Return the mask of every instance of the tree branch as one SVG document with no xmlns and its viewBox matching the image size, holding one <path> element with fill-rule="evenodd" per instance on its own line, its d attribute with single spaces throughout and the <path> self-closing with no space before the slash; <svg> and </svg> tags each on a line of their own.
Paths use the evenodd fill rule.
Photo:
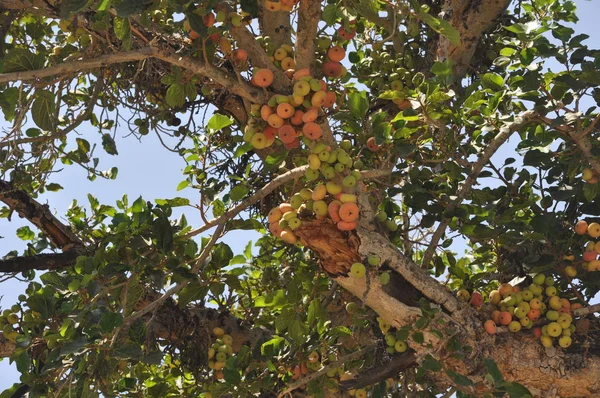
<svg viewBox="0 0 600 398">
<path fill-rule="evenodd" d="M 61 253 L 43 253 L 32 256 L 23 256 L 1 260 L 0 261 L 0 272 L 5 273 L 16 273 L 31 270 L 49 270 L 67 267 L 73 265 L 80 254 L 78 251 L 71 250 Z"/>
<path fill-rule="evenodd" d="M 472 166 L 471 171 L 457 195 L 455 200 L 446 207 L 445 213 L 452 213 L 462 202 L 470 192 L 483 168 L 489 161 L 494 154 L 514 132 L 522 128 L 530 122 L 537 118 L 537 114 L 533 111 L 526 111 L 516 117 L 513 123 L 504 126 L 500 128 L 500 132 L 493 138 L 477 161 Z M 427 269 L 432 260 L 439 241 L 444 234 L 446 229 L 451 221 L 452 217 L 445 217 L 438 226 L 432 237 L 428 247 L 423 256 L 421 267 Z"/>
<path fill-rule="evenodd" d="M 186 239 L 197 235 L 205 231 L 234 217 L 242 211 L 267 196 L 280 186 L 286 183 L 303 176 L 308 166 L 300 166 L 285 173 L 273 179 L 252 195 L 241 202 L 220 216 L 211 220 L 200 228 L 193 230 L 184 236 Z"/>
<path fill-rule="evenodd" d="M 264 94 L 257 88 L 245 83 L 240 83 L 237 79 L 218 68 L 203 63 L 191 57 L 178 55 L 172 50 L 165 48 L 161 49 L 154 47 L 145 47 L 138 50 L 105 55 L 61 64 L 37 70 L 0 74 L 0 84 L 15 81 L 23 81 L 40 80 L 47 77 L 61 75 L 109 66 L 113 64 L 144 60 L 150 58 L 155 58 L 209 78 L 229 92 L 240 96 L 256 103 L 264 103 Z"/>
<path fill-rule="evenodd" d="M 360 358 L 369 351 L 373 350 L 374 346 L 368 346 L 356 351 L 342 357 L 338 360 L 327 365 L 315 372 L 311 373 L 304 377 L 288 385 L 288 387 L 280 393 L 278 394 L 277 398 L 282 398 L 293 391 L 303 386 L 325 374 L 330 370 L 337 368 L 345 363 L 349 361 L 356 360 Z"/>
<path fill-rule="evenodd" d="M 387 266 L 400 274 L 409 283 L 431 301 L 440 305 L 451 313 L 457 310 L 458 303 L 455 297 L 444 287 L 436 280 L 429 275 L 409 258 L 403 255 L 395 245 L 381 236 L 378 232 L 371 231 L 361 228 L 358 231 L 361 244 L 360 245 L 361 255 L 365 256 L 370 255 L 375 255 L 379 256 L 381 263 Z"/>
<path fill-rule="evenodd" d="M 290 21 L 290 13 L 286 11 L 278 11 L 274 12 L 266 9 L 265 2 L 259 0 L 259 28 L 262 35 L 270 37 L 273 45 L 275 48 L 279 48 L 283 44 L 291 44 L 291 37 L 292 29 Z"/>
<path fill-rule="evenodd" d="M 391 360 L 380 364 L 367 370 L 361 371 L 357 378 L 343 381 L 339 383 L 340 389 L 344 390 L 357 389 L 371 385 L 374 385 L 391 377 L 395 377 L 401 372 L 416 364 L 416 357 L 413 351 L 407 351 L 403 353 L 394 355 Z"/>
<path fill-rule="evenodd" d="M 297 46 L 295 54 L 296 69 L 300 69 L 310 67 L 312 76 L 318 76 L 312 68 L 315 58 L 315 40 L 318 29 L 318 24 L 321 18 L 321 0 L 301 0 L 299 7 L 296 46 Z"/>
<path fill-rule="evenodd" d="M 237 27 L 233 27 L 230 32 L 236 41 L 239 47 L 244 49 L 248 52 L 248 56 L 251 62 L 254 67 L 270 69 L 273 72 L 274 78 L 272 85 L 274 90 L 280 93 L 291 92 L 291 81 L 285 75 L 281 69 L 275 66 L 264 49 L 244 25 Z"/>
<path fill-rule="evenodd" d="M 4 202 L 12 210 L 17 212 L 19 216 L 28 220 L 42 231 L 51 241 L 56 246 L 64 250 L 68 250 L 74 248 L 82 248 L 84 244 L 69 228 L 52 215 L 47 205 L 43 205 L 33 199 L 24 191 L 14 189 L 10 183 L 0 179 L 0 201 Z"/>
<path fill-rule="evenodd" d="M 146 47 L 142 49 L 105 55 L 92 58 L 63 63 L 37 70 L 24 71 L 0 74 L 0 84 L 16 81 L 23 81 L 23 82 L 35 80 L 36 81 L 49 77 L 57 76 L 79 72 L 83 70 L 90 70 L 109 66 L 115 64 L 135 61 L 139 61 L 153 57 L 155 53 L 154 47 Z"/>
<path fill-rule="evenodd" d="M 183 56 L 176 53 L 173 50 L 166 48 L 157 49 L 159 48 L 152 48 L 153 57 L 198 74 L 209 78 L 229 92 L 238 95 L 255 103 L 262 103 L 266 102 L 264 93 L 258 88 L 244 82 L 240 83 L 236 77 L 229 74 L 223 70 L 212 65 L 203 63 L 196 59 L 189 56 Z"/>
<path fill-rule="evenodd" d="M 101 91 L 103 81 L 99 79 L 96 84 L 94 91 L 89 101 L 85 110 L 77 116 L 71 124 L 63 129 L 53 134 L 47 135 L 43 135 L 36 137 L 32 137 L 9 140 L 10 134 L 9 134 L 0 141 L 0 148 L 28 143 L 43 142 L 62 138 L 74 130 L 92 115 L 95 104 L 102 90 Z"/>
<path fill-rule="evenodd" d="M 437 57 L 439 61 L 443 61 L 447 59 L 451 59 L 453 63 L 454 76 L 458 80 L 467 73 L 472 58 L 479 42 L 484 33 L 488 31 L 493 25 L 495 20 L 505 12 L 512 0 L 483 1 L 467 0 L 447 0 L 444 5 L 444 13 L 450 15 L 449 23 L 457 30 L 460 35 L 460 43 L 456 45 L 452 43 L 445 36 L 440 35 L 437 53 Z"/>
<path fill-rule="evenodd" d="M 585 316 L 594 313 L 600 312 L 600 303 L 576 309 L 573 311 L 573 315 L 577 317 L 580 316 Z"/>
</svg>

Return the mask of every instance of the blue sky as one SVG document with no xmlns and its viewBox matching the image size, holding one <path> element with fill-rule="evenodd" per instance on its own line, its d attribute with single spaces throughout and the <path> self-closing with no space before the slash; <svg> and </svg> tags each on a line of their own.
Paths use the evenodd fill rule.
<svg viewBox="0 0 600 398">
<path fill-rule="evenodd" d="M 176 187 L 183 178 L 182 171 L 186 165 L 177 154 L 165 150 L 160 144 L 156 135 L 150 134 L 140 143 L 132 137 L 117 140 L 119 155 L 115 157 L 107 156 L 103 157 L 101 167 L 105 169 L 114 166 L 119 167 L 119 176 L 115 181 L 98 179 L 92 183 L 86 178 L 87 172 L 77 166 L 65 166 L 63 171 L 53 176 L 53 181 L 62 185 L 65 189 L 58 192 L 46 194 L 39 198 L 40 202 L 47 203 L 59 218 L 65 213 L 74 198 L 82 205 L 88 205 L 87 193 L 96 196 L 101 203 L 112 204 L 124 194 L 128 195 L 131 202 L 141 195 L 147 200 L 180 196 L 188 197 L 192 203 L 198 203 L 199 195 L 190 189 L 177 192 Z M 590 35 L 587 45 L 592 48 L 600 48 L 600 33 L 596 29 L 597 17 L 600 13 L 600 3 L 582 0 L 574 0 L 578 7 L 578 14 L 580 21 L 575 28 L 577 32 Z M 15 236 L 16 229 L 25 225 L 31 226 L 28 222 L 20 219 L 15 215 L 10 223 L 5 219 L 0 219 L 0 235 L 5 238 L 0 240 L 0 256 L 13 249 L 23 250 L 24 243 Z M 26 286 L 13 280 L 1 283 L 0 296 L 0 308 L 8 307 L 17 301 L 17 296 L 23 292 Z M 18 374 L 13 366 L 6 360 L 0 360 L 0 392 L 18 381 Z M 235 252 L 242 252 L 248 240 L 256 238 L 256 234 L 244 231 L 228 234 L 225 240 Z M 195 226 L 201 225 L 200 217 L 192 208 L 184 212 L 189 223 Z M 90 131 L 82 128 L 78 131 L 83 135 L 97 135 L 97 131 Z M 6 122 L 0 119 L 0 129 L 6 129 L 10 127 Z M 500 153 L 496 156 L 509 157 L 509 153 Z M 173 215 L 178 216 L 183 208 Z"/>
</svg>

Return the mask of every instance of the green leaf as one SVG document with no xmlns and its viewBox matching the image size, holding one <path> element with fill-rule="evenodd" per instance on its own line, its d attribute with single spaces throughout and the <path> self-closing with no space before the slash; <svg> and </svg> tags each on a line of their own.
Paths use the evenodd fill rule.
<svg viewBox="0 0 600 398">
<path fill-rule="evenodd" d="M 46 190 L 53 192 L 56 192 L 63 189 L 63 188 L 60 184 L 54 183 L 50 183 L 45 186 Z"/>
<path fill-rule="evenodd" d="M 239 200 L 243 198 L 247 195 L 249 191 L 249 187 L 244 184 L 239 184 L 232 188 L 230 192 L 229 193 L 229 198 L 234 202 Z"/>
<path fill-rule="evenodd" d="M 452 59 L 448 59 L 442 62 L 435 62 L 431 69 L 431 72 L 438 76 L 448 76 L 452 75 Z"/>
<path fill-rule="evenodd" d="M 274 324 L 278 332 L 282 332 L 286 330 L 288 326 L 294 318 L 296 314 L 295 309 L 291 307 L 283 308 L 279 316 L 275 320 Z"/>
<path fill-rule="evenodd" d="M 66 19 L 73 13 L 76 13 L 84 9 L 88 4 L 90 0 L 63 0 L 60 4 L 60 12 L 61 18 Z"/>
<path fill-rule="evenodd" d="M 209 289 L 208 286 L 201 285 L 197 280 L 193 280 L 185 287 L 184 287 L 178 295 L 178 302 L 179 306 L 183 308 L 188 304 L 193 301 L 199 301 L 205 299 Z"/>
<path fill-rule="evenodd" d="M 34 54 L 29 49 L 19 48 L 13 48 L 7 52 L 4 58 L 3 71 L 5 73 L 34 70 L 38 70 L 44 67 L 45 61 L 43 54 Z"/>
<path fill-rule="evenodd" d="M 280 344 L 285 342 L 285 338 L 278 336 L 274 336 L 272 339 L 267 341 L 261 345 L 261 354 L 267 356 L 274 356 L 277 351 L 279 351 Z"/>
<path fill-rule="evenodd" d="M 463 375 L 457 373 L 451 370 L 447 370 L 446 373 L 457 385 L 461 386 L 465 386 L 465 387 L 474 385 L 473 384 L 473 382 L 467 377 Z"/>
<path fill-rule="evenodd" d="M 99 324 L 102 330 L 107 333 L 112 331 L 123 323 L 123 317 L 120 313 L 112 312 L 105 312 L 100 319 Z"/>
<path fill-rule="evenodd" d="M 153 2 L 152 0 L 113 0 L 115 10 L 118 16 L 123 17 L 127 17 L 141 13 L 151 6 Z"/>
<path fill-rule="evenodd" d="M 293 319 L 288 326 L 288 331 L 291 338 L 301 345 L 306 339 L 305 335 L 307 334 L 308 328 L 306 324 L 300 320 L 296 319 Z"/>
<path fill-rule="evenodd" d="M 185 102 L 185 93 L 184 86 L 180 84 L 172 84 L 167 90 L 165 99 L 168 105 L 171 107 L 177 108 L 183 106 Z"/>
<path fill-rule="evenodd" d="M 216 131 L 224 128 L 233 124 L 233 120 L 231 117 L 227 116 L 217 113 L 215 113 L 210 119 L 208 122 L 207 127 L 208 129 Z"/>
<path fill-rule="evenodd" d="M 421 344 L 425 343 L 424 342 L 424 337 L 423 333 L 419 332 L 415 332 L 412 334 L 412 338 L 416 343 Z"/>
<path fill-rule="evenodd" d="M 36 98 L 32 105 L 31 111 L 33 120 L 37 126 L 43 130 L 50 131 L 54 130 L 55 110 L 54 94 L 47 90 L 39 90 L 36 94 Z"/>
<path fill-rule="evenodd" d="M 238 146 L 235 151 L 233 157 L 233 159 L 238 158 L 247 153 L 253 149 L 253 145 L 249 142 Z"/>
<path fill-rule="evenodd" d="M 325 23 L 329 25 L 333 25 L 335 23 L 336 19 L 337 12 L 338 6 L 337 4 L 329 4 L 324 7 L 322 14 L 322 18 Z"/>
<path fill-rule="evenodd" d="M 14 120 L 15 112 L 20 95 L 18 87 L 9 87 L 0 92 L 0 107 L 2 107 L 3 112 L 5 116 L 5 120 L 9 122 Z M 1 71 L 1 65 L 0 68 Z"/>
<path fill-rule="evenodd" d="M 164 253 L 169 252 L 173 247 L 173 233 L 174 235 L 173 227 L 167 217 L 162 216 L 154 220 L 152 228 L 153 237 L 157 240 L 157 246 L 160 251 Z"/>
<path fill-rule="evenodd" d="M 130 25 L 129 19 L 118 17 L 114 17 L 114 31 L 117 38 L 121 40 L 122 44 L 125 49 L 130 50 L 132 46 L 131 30 Z"/>
<path fill-rule="evenodd" d="M 182 190 L 186 188 L 190 185 L 190 182 L 187 180 L 182 180 L 178 185 L 176 189 L 178 191 Z"/>
<path fill-rule="evenodd" d="M 323 310 L 323 309 L 319 300 L 315 298 L 316 299 L 313 299 L 309 305 L 308 310 L 308 317 L 307 319 L 309 326 L 313 326 L 316 320 L 317 321 L 322 320 L 326 315 Z"/>
<path fill-rule="evenodd" d="M 348 104 L 350 111 L 355 118 L 362 119 L 365 117 L 368 110 L 369 104 L 367 97 L 366 90 L 361 92 L 355 92 L 351 93 L 348 97 Z"/>
<path fill-rule="evenodd" d="M 270 292 L 263 296 L 257 297 L 254 302 L 254 306 L 260 308 L 269 308 L 278 309 L 283 307 L 287 303 L 286 294 L 286 290 L 280 289 L 274 292 Z"/>
<path fill-rule="evenodd" d="M 96 8 L 99 11 L 106 11 L 108 10 L 110 6 L 111 0 L 102 0 L 98 5 Z"/>
<path fill-rule="evenodd" d="M 168 199 L 156 199 L 155 202 L 159 205 L 167 205 L 170 207 L 176 207 L 187 206 L 190 204 L 190 200 L 188 198 L 178 197 L 174 197 L 176 198 Z"/>
<path fill-rule="evenodd" d="M 108 154 L 113 155 L 118 155 L 118 150 L 117 152 L 116 144 L 114 140 L 110 135 L 111 134 L 106 134 L 106 133 L 102 135 L 102 145 L 104 149 Z"/>
<path fill-rule="evenodd" d="M 256 0 L 241 0 L 240 5 L 242 10 L 247 13 L 254 18 L 258 17 L 259 9 L 258 1 Z"/>
<path fill-rule="evenodd" d="M 447 38 L 450 42 L 456 46 L 460 46 L 460 34 L 457 29 L 453 27 L 450 23 L 442 19 L 433 16 L 427 13 L 423 12 L 419 12 L 419 17 L 429 26 L 435 31 L 440 34 Z"/>
<path fill-rule="evenodd" d="M 203 21 L 202 17 L 201 17 L 197 14 L 193 12 L 189 12 L 185 14 L 186 18 L 190 25 L 191 29 L 197 33 L 202 37 L 206 36 L 208 34 L 208 30 Z"/>
<path fill-rule="evenodd" d="M 21 240 L 25 240 L 25 241 L 29 240 L 33 240 L 35 238 L 35 234 L 28 226 L 24 226 L 17 229 L 16 234 Z"/>
<path fill-rule="evenodd" d="M 596 183 L 592 184 L 585 184 L 583 189 L 583 193 L 586 200 L 586 201 L 591 202 L 596 198 L 600 190 L 599 188 L 600 184 Z"/>
<path fill-rule="evenodd" d="M 505 82 L 503 78 L 499 75 L 495 73 L 487 73 L 482 76 L 481 81 L 483 87 L 489 89 L 496 91 L 501 89 L 504 86 Z"/>
<path fill-rule="evenodd" d="M 127 287 L 126 302 L 126 315 L 130 314 L 133 310 L 135 306 L 144 294 L 144 288 L 137 280 L 133 280 Z"/>
<path fill-rule="evenodd" d="M 429 371 L 436 372 L 442 370 L 442 366 L 441 363 L 428 354 L 425 358 L 422 363 L 422 367 Z"/>
<path fill-rule="evenodd" d="M 135 213 L 140 213 L 144 211 L 145 207 L 145 202 L 141 196 L 137 198 L 132 205 L 132 212 Z"/>
<path fill-rule="evenodd" d="M 212 210 L 213 216 L 218 217 L 219 217 L 225 213 L 225 206 L 223 202 L 219 199 L 215 199 L 212 203 Z"/>
<path fill-rule="evenodd" d="M 488 358 L 484 358 L 484 362 L 488 372 L 493 378 L 495 383 L 500 383 L 503 379 L 502 375 L 499 369 L 496 364 L 493 360 Z"/>
<path fill-rule="evenodd" d="M 505 390 L 511 398 L 529 398 L 533 396 L 529 390 L 522 385 L 516 382 L 503 382 L 499 387 Z"/>
</svg>

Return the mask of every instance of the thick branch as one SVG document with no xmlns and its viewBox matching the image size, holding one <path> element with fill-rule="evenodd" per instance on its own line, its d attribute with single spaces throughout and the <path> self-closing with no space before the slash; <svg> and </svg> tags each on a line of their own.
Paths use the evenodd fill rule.
<svg viewBox="0 0 600 398">
<path fill-rule="evenodd" d="M 296 67 L 298 69 L 312 67 L 315 59 L 315 40 L 318 28 L 318 24 L 321 18 L 321 0 L 302 0 L 300 3 L 298 17 L 297 40 L 296 39 L 297 46 L 295 55 Z M 311 70 L 313 77 L 317 75 L 314 70 Z"/>
<path fill-rule="evenodd" d="M 600 312 L 600 304 L 595 304 L 587 307 L 579 308 L 573 311 L 573 315 L 576 317 L 589 315 L 590 314 Z"/>
<path fill-rule="evenodd" d="M 291 44 L 291 37 L 292 29 L 290 21 L 290 13 L 286 11 L 280 11 L 274 12 L 266 9 L 264 1 L 258 1 L 260 9 L 259 14 L 259 26 L 261 34 L 270 38 L 274 48 L 278 48 L 283 44 Z"/>
<path fill-rule="evenodd" d="M 445 213 L 450 214 L 460 205 L 470 192 L 483 168 L 489 161 L 494 154 L 508 139 L 514 131 L 518 131 L 537 117 L 537 114 L 533 111 L 527 111 L 516 117 L 513 123 L 501 127 L 499 132 L 487 146 L 477 161 L 471 166 L 471 171 L 457 195 L 455 200 L 446 207 Z M 451 217 L 445 217 L 440 223 L 433 235 L 423 258 L 421 265 L 424 268 L 428 268 L 435 253 L 439 241 L 444 234 L 446 229 L 451 221 Z"/>
<path fill-rule="evenodd" d="M 0 260 L 0 272 L 7 273 L 16 273 L 31 270 L 49 270 L 67 267 L 73 265 L 80 254 L 76 251 L 69 251 L 61 253 L 44 253 L 32 256 L 24 256 Z"/>
<path fill-rule="evenodd" d="M 17 212 L 21 218 L 25 218 L 37 227 L 50 239 L 53 244 L 62 249 L 67 250 L 74 247 L 83 247 L 83 242 L 65 225 L 52 215 L 48 207 L 39 203 L 30 197 L 26 192 L 14 189 L 9 182 L 0 180 L 0 201 L 4 202 L 10 209 Z"/>
<path fill-rule="evenodd" d="M 450 15 L 450 24 L 460 33 L 460 43 L 456 45 L 452 43 L 444 36 L 440 37 L 437 56 L 440 61 L 451 59 L 454 66 L 454 76 L 458 79 L 466 74 L 477 46 L 483 34 L 492 28 L 496 19 L 504 13 L 512 0 L 481 1 L 467 0 L 447 0 L 444 6 L 444 12 Z"/>
<path fill-rule="evenodd" d="M 396 246 L 376 232 L 366 230 L 361 228 L 358 233 L 361 243 L 360 250 L 363 257 L 370 255 L 375 255 L 379 256 L 381 262 L 400 274 L 409 283 L 426 297 L 435 303 L 440 305 L 450 312 L 454 312 L 458 307 L 458 303 L 456 299 L 449 291 L 411 260 L 400 252 Z"/>
<path fill-rule="evenodd" d="M 291 81 L 286 77 L 281 69 L 276 67 L 269 57 L 269 56 L 253 35 L 248 30 L 244 25 L 238 27 L 233 27 L 230 32 L 237 42 L 238 47 L 245 49 L 251 62 L 254 67 L 270 69 L 273 72 L 274 78 L 272 85 L 274 90 L 280 93 L 291 92 Z"/>
</svg>

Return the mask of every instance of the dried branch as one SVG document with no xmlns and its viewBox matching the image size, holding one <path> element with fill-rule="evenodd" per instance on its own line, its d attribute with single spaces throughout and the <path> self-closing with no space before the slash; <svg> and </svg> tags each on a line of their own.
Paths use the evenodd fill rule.
<svg viewBox="0 0 600 398">
<path fill-rule="evenodd" d="M 445 212 L 452 213 L 462 202 L 470 192 L 483 168 L 489 161 L 496 151 L 506 142 L 513 132 L 518 130 L 537 118 L 537 114 L 533 111 L 526 111 L 516 117 L 513 123 L 501 127 L 500 131 L 487 146 L 477 161 L 472 166 L 471 171 L 457 195 L 455 200 L 446 207 Z M 422 268 L 428 269 L 434 255 L 439 241 L 444 234 L 446 229 L 451 221 L 451 217 L 445 217 L 440 223 L 433 235 L 424 256 L 421 264 Z"/>
<path fill-rule="evenodd" d="M 379 256 L 381 263 L 387 266 L 398 273 L 411 285 L 431 301 L 438 304 L 451 313 L 458 309 L 458 303 L 455 297 L 448 290 L 410 259 L 402 254 L 396 245 L 389 241 L 381 238 L 381 234 L 375 231 L 371 231 L 361 228 L 358 232 L 361 244 L 360 248 L 362 256 L 371 255 L 375 255 Z M 373 288 L 374 281 L 371 281 L 371 288 Z"/>
<path fill-rule="evenodd" d="M 302 0 L 300 3 L 298 17 L 297 37 L 296 44 L 297 46 L 295 54 L 296 68 L 299 69 L 310 67 L 312 69 L 315 58 L 315 40 L 318 29 L 318 24 L 321 18 L 321 0 Z M 317 76 L 314 70 L 311 70 L 313 76 Z"/>
</svg>

